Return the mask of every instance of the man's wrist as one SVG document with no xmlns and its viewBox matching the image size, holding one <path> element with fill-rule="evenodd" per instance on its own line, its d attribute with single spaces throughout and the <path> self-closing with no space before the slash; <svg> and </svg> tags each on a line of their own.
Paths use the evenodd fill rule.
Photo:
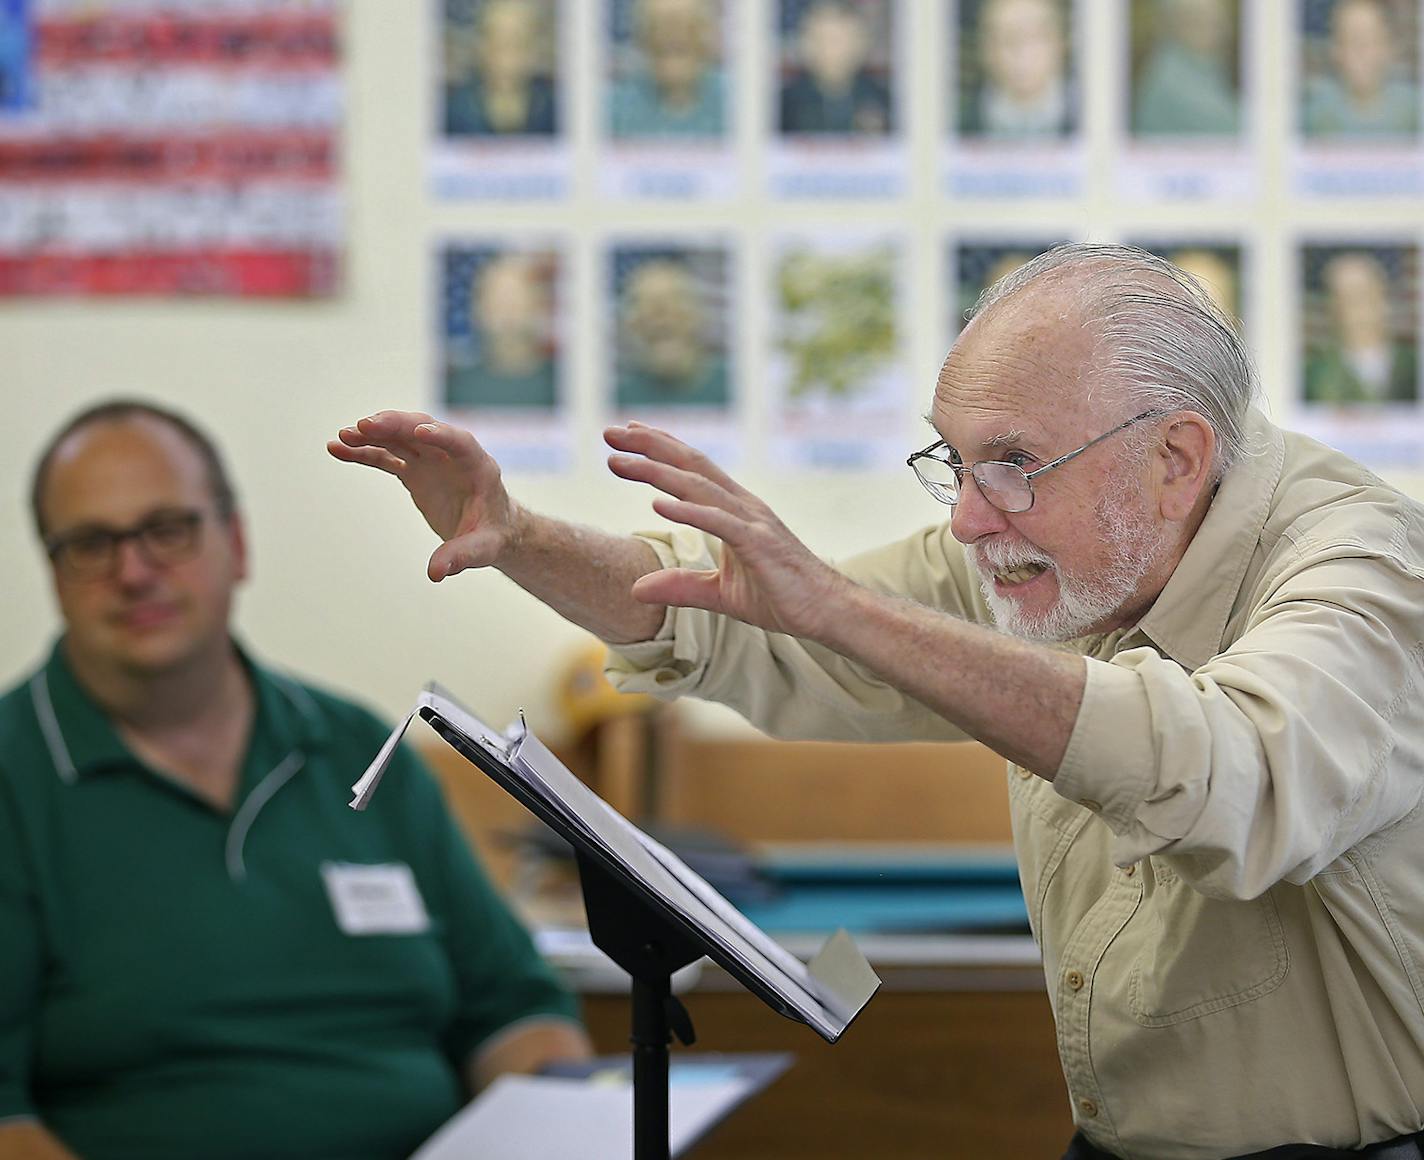
<svg viewBox="0 0 1424 1160">
<path fill-rule="evenodd" d="M 508 501 L 508 512 L 506 520 L 506 529 L 499 555 L 493 563 L 497 570 L 506 571 L 510 568 L 517 568 L 521 554 L 527 547 L 532 538 L 535 515 L 510 497 Z"/>
<path fill-rule="evenodd" d="M 854 658 L 856 629 L 864 620 L 879 611 L 884 598 L 829 567 L 830 576 L 821 597 L 817 602 L 817 614 L 813 622 L 794 634 L 799 638 L 814 641 L 842 655 Z"/>
</svg>

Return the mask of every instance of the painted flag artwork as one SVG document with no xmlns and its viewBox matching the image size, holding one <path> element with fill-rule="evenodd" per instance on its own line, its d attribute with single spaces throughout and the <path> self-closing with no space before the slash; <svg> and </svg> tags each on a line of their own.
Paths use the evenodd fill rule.
<svg viewBox="0 0 1424 1160">
<path fill-rule="evenodd" d="M 343 107 L 338 0 L 0 0 L 0 297 L 70 295 L 330 296 L 340 287 L 344 233 L 339 154 Z"/>
</svg>

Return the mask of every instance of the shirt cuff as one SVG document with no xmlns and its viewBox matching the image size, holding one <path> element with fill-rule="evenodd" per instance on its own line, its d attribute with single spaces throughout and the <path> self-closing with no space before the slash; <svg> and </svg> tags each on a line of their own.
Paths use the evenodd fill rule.
<svg viewBox="0 0 1424 1160">
<path fill-rule="evenodd" d="M 614 688 L 623 693 L 645 693 L 664 699 L 673 699 L 691 692 L 699 683 L 706 669 L 707 633 L 698 630 L 698 621 L 708 622 L 708 615 L 698 610 L 674 608 L 670 606 L 657 633 L 648 641 L 610 645 L 605 674 Z M 657 555 L 660 568 L 713 569 L 717 563 L 705 538 L 691 529 L 676 529 L 666 532 L 637 533 L 636 538 L 649 545 Z"/>
<path fill-rule="evenodd" d="M 1119 839 L 1139 831 L 1139 813 L 1154 784 L 1157 759 L 1151 708 L 1142 680 L 1136 673 L 1120 665 L 1088 659 L 1086 663 L 1086 678 L 1081 704 L 1069 742 L 1053 782 L 1055 792 L 1099 815 Z M 1141 857 L 1115 842 L 1114 855 L 1119 865 L 1127 865 Z M 1119 659 L 1133 655 L 1125 652 Z"/>
</svg>

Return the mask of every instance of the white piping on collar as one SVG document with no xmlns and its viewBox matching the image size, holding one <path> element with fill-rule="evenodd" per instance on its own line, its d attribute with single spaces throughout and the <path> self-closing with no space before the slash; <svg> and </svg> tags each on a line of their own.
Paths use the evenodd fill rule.
<svg viewBox="0 0 1424 1160">
<path fill-rule="evenodd" d="M 48 684 L 46 670 L 42 668 L 33 675 L 29 683 L 30 697 L 54 766 L 61 780 L 72 785 L 77 779 L 77 770 L 67 745 L 53 706 Z"/>
<path fill-rule="evenodd" d="M 309 725 L 320 727 L 322 722 L 320 710 L 312 696 L 298 681 L 284 673 L 268 670 L 269 675 L 274 678 L 274 682 L 280 690 L 308 722 Z"/>
<path fill-rule="evenodd" d="M 275 794 L 305 764 L 305 754 L 300 750 L 293 750 L 263 778 L 245 800 L 235 816 L 228 832 L 225 854 L 226 865 L 230 878 L 235 882 L 244 881 L 246 874 L 243 849 L 246 837 L 259 812 Z"/>
</svg>

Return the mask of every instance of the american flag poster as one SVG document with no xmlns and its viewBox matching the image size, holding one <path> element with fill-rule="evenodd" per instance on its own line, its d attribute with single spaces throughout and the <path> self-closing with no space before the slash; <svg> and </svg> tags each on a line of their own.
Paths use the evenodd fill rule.
<svg viewBox="0 0 1424 1160">
<path fill-rule="evenodd" d="M 312 297 L 332 295 L 340 286 L 344 226 L 338 152 L 343 111 L 338 0 L 0 0 L 0 295 L 203 295 Z"/>
</svg>

